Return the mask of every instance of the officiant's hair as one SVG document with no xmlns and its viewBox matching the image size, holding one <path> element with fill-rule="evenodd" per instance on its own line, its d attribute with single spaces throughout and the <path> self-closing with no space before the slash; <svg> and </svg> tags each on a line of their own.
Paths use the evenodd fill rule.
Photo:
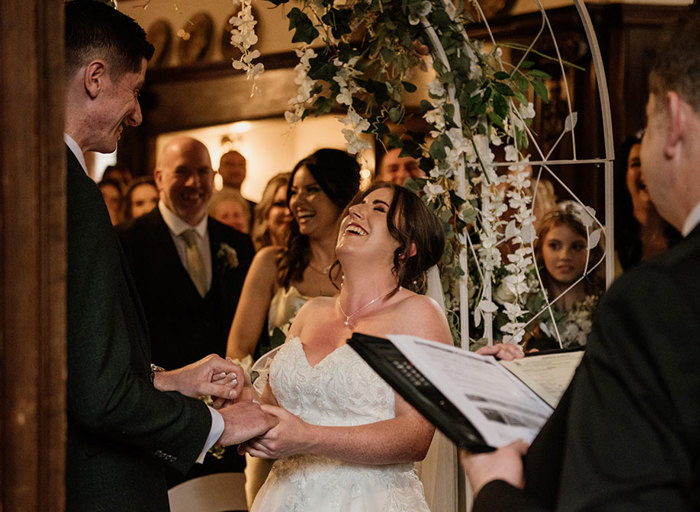
<svg viewBox="0 0 700 512">
<path fill-rule="evenodd" d="M 366 189 L 358 193 L 350 202 L 343 215 L 347 215 L 351 206 L 361 203 L 365 197 L 375 190 L 387 188 L 393 191 L 393 197 L 387 213 L 387 224 L 389 232 L 393 238 L 399 242 L 399 246 L 394 253 L 394 268 L 398 278 L 399 285 L 414 292 L 424 294 L 427 288 L 427 270 L 441 259 L 445 245 L 445 238 L 443 228 L 439 220 L 420 198 L 408 189 L 404 187 L 391 182 L 375 182 Z M 411 249 L 411 244 L 415 244 L 415 255 L 406 257 Z"/>
<path fill-rule="evenodd" d="M 110 78 L 117 79 L 127 72 L 138 72 L 141 68 L 142 59 L 150 60 L 154 52 L 154 47 L 147 41 L 145 31 L 135 20 L 102 2 L 91 0 L 73 0 L 65 4 L 65 75 L 67 80 L 82 66 L 96 58 L 105 59 L 109 66 Z"/>
<path fill-rule="evenodd" d="M 675 91 L 687 102 L 691 105 L 695 112 L 700 112 L 700 10 L 696 4 L 690 11 L 664 31 L 664 39 L 654 58 L 649 77 L 649 85 L 650 93 L 659 98 L 669 91 Z M 663 101 L 656 104 L 663 105 Z"/>
</svg>

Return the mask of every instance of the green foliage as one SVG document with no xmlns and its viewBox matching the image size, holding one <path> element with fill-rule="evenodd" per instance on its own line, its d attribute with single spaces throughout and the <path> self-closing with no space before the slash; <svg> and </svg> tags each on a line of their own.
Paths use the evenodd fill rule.
<svg viewBox="0 0 700 512">
<path fill-rule="evenodd" d="M 363 119 L 362 127 L 355 130 L 373 134 L 388 147 L 401 147 L 401 155 L 415 157 L 428 177 L 408 181 L 406 185 L 424 198 L 443 223 L 447 241 L 440 267 L 449 323 L 457 341 L 461 327 L 456 284 L 467 270 L 460 267 L 459 255 L 468 236 L 479 247 L 485 224 L 481 198 L 473 192 L 483 183 L 490 183 L 483 154 L 477 154 L 467 163 L 465 155 L 476 153 L 476 137 L 490 141 L 494 136 L 522 151 L 529 143 L 526 126 L 531 120 L 522 120 L 519 113 L 536 96 L 548 102 L 546 82 L 552 77 L 535 67 L 539 53 L 525 54 L 518 64 L 503 62 L 499 46 L 485 50 L 483 44 L 465 36 L 465 15 L 451 15 L 455 8 L 445 0 L 347 0 L 340 5 L 330 0 L 302 0 L 288 12 L 290 30 L 294 31 L 293 42 L 309 44 L 318 38 L 325 44 L 308 62 L 306 77 L 314 82 L 305 86 L 310 95 L 294 111 L 297 119 L 329 112 L 340 102 L 356 117 Z M 402 100 L 404 94 L 418 91 L 411 78 L 414 70 L 425 65 L 428 50 L 432 57 L 437 86 L 431 86 L 429 97 L 420 101 L 420 112 L 431 124 L 434 135 L 428 142 L 407 132 L 403 138 L 390 126 L 406 124 L 408 116 Z M 461 170 L 467 179 L 469 197 L 458 195 L 454 173 Z M 483 289 L 477 272 L 469 266 L 475 302 Z M 524 53 L 531 49 L 512 43 L 508 46 Z M 460 151 L 460 166 L 448 158 Z M 289 0 L 271 0 L 277 6 Z M 464 141 L 455 139 L 455 128 Z"/>
</svg>

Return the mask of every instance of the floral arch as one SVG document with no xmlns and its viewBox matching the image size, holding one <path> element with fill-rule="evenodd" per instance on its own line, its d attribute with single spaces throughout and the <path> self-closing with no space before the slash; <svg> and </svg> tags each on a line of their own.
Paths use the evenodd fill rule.
<svg viewBox="0 0 700 512">
<path fill-rule="evenodd" d="M 570 65 L 562 59 L 554 30 L 539 0 L 534 0 L 541 14 L 541 27 L 528 45 L 497 42 L 477 0 L 472 3 L 472 15 L 463 4 L 446 0 L 301 0 L 286 12 L 300 62 L 296 65 L 298 89 L 285 116 L 290 123 L 301 122 L 306 116 L 325 114 L 338 105 L 346 112 L 342 120 L 348 151 L 354 154 L 370 146 L 362 134 L 370 134 L 418 160 L 427 177 L 410 183 L 442 221 L 448 239 L 440 267 L 446 310 L 455 341 L 470 348 L 497 340 L 514 343 L 520 342 L 526 325 L 540 315 L 552 315 L 552 305 L 559 297 L 544 298 L 544 305 L 536 311 L 527 310 L 526 297 L 535 289 L 544 287 L 532 254 L 535 237 L 533 209 L 537 201 L 537 185 L 543 176 L 558 182 L 585 213 L 588 249 L 604 244 L 604 257 L 597 261 L 587 261 L 584 278 L 604 264 L 607 284 L 612 281 L 612 169 L 613 157 L 612 128 L 605 73 L 591 21 L 583 1 L 574 0 L 585 31 L 594 64 L 603 125 L 604 156 L 577 158 L 575 131 L 579 115 L 572 110 L 566 70 Z M 551 149 L 543 148 L 531 126 L 535 114 L 533 100 L 548 102 L 550 74 L 538 69 L 538 62 L 551 61 L 562 74 L 565 107 L 559 133 Z M 603 224 L 554 172 L 561 165 L 598 167 L 605 173 L 605 204 Z M 264 70 L 254 45 L 257 41 L 251 0 L 241 0 L 241 8 L 232 19 L 232 42 L 243 54 L 232 66 L 245 71 L 253 82 Z M 418 109 L 431 130 L 427 137 L 410 133 L 400 137 L 393 128 L 402 126 L 411 115 L 403 103 L 403 94 L 417 91 L 411 73 L 430 62 L 435 74 Z M 475 16 L 481 19 L 489 35 L 487 42 L 471 38 L 466 28 Z M 567 159 L 551 158 L 560 142 L 566 139 L 571 149 Z M 552 39 L 553 54 L 540 53 L 537 44 L 545 35 Z M 270 0 L 280 7 L 290 0 Z M 319 38 L 322 46 L 310 46 Z"/>
</svg>

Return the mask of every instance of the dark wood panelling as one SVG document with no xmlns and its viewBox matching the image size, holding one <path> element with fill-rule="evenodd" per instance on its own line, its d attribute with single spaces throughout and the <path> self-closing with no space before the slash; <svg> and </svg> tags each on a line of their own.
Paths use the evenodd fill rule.
<svg viewBox="0 0 700 512">
<path fill-rule="evenodd" d="M 0 134 L 0 353 L 0 445 L 3 449 L 0 464 L 0 508 L 3 512 L 58 511 L 64 510 L 65 394 L 65 154 L 62 140 L 63 124 L 62 70 L 63 52 L 63 10 L 61 2 L 38 0 L 3 0 L 0 4 L 0 113 L 3 128 Z"/>
</svg>

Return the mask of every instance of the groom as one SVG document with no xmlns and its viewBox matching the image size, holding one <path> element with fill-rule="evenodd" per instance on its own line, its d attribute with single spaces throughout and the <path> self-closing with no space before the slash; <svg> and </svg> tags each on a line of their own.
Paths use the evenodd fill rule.
<svg viewBox="0 0 700 512">
<path fill-rule="evenodd" d="M 65 5 L 65 138 L 67 149 L 67 412 L 66 509 L 70 511 L 121 511 L 156 512 L 169 510 L 163 463 L 185 472 L 217 442 L 223 445 L 237 444 L 268 431 L 277 421 L 251 402 L 241 402 L 215 411 L 194 397 L 207 394 L 225 398 L 235 398 L 243 381 L 242 369 L 214 354 L 181 369 L 164 372 L 150 366 L 150 343 L 142 308 L 125 259 L 97 185 L 87 176 L 84 155 L 86 151 L 113 152 L 123 129 L 142 123 L 138 94 L 143 84 L 147 61 L 154 52 L 143 31 L 133 20 L 105 4 L 91 0 L 75 0 Z"/>
<path fill-rule="evenodd" d="M 642 143 L 641 156 L 642 170 L 652 199 L 660 214 L 683 234 L 685 239 L 661 256 L 620 277 L 603 297 L 583 359 L 565 396 L 529 449 L 522 441 L 485 455 L 463 455 L 463 462 L 475 494 L 474 512 L 505 510 L 532 511 L 540 510 L 595 511 L 700 510 L 700 200 L 700 13 L 696 11 L 669 33 L 669 39 L 661 48 L 651 69 L 646 131 Z"/>
</svg>

